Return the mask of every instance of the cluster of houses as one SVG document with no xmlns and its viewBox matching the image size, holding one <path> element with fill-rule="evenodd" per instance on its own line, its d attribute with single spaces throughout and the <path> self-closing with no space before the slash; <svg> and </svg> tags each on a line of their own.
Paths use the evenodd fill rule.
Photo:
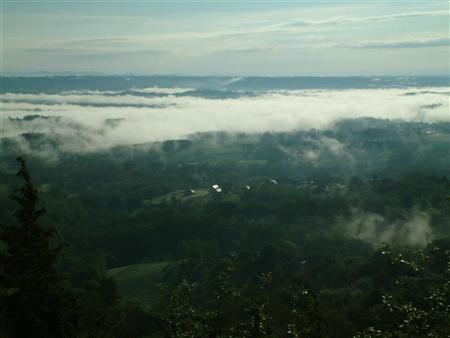
<svg viewBox="0 0 450 338">
<path fill-rule="evenodd" d="M 209 191 L 212 193 L 220 194 L 226 191 L 227 190 L 222 188 L 222 187 L 217 184 L 214 184 L 210 186 Z M 185 196 L 189 196 L 197 194 L 195 193 L 197 192 L 193 189 L 187 189 L 185 192 Z M 268 183 L 277 185 L 279 183 L 274 179 L 270 179 L 268 182 Z M 248 191 L 251 190 L 251 189 L 250 185 L 244 185 L 243 188 L 244 189 Z"/>
<path fill-rule="evenodd" d="M 297 185 L 296 189 L 301 190 L 311 190 L 322 191 L 328 193 L 334 192 L 341 191 L 345 189 L 345 185 L 337 183 L 333 184 L 322 185 L 318 183 L 313 180 L 306 180 Z M 213 194 L 218 194 L 225 193 L 230 190 L 222 187 L 218 184 L 214 184 L 209 187 L 209 192 Z M 196 191 L 193 189 L 187 189 L 185 192 L 185 196 L 195 195 Z M 278 185 L 278 181 L 274 179 L 270 179 L 262 184 L 267 184 Z M 250 185 L 245 185 L 241 188 L 248 191 L 251 190 Z"/>
</svg>

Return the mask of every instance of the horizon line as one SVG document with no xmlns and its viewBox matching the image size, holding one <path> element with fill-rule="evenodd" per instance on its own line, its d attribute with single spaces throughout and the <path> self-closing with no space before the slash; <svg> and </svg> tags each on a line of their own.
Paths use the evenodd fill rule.
<svg viewBox="0 0 450 338">
<path fill-rule="evenodd" d="M 209 78 L 207 77 L 224 78 L 293 78 L 309 77 L 320 78 L 347 78 L 352 77 L 361 78 L 384 77 L 449 77 L 450 80 L 450 73 L 434 74 L 375 74 L 339 75 L 335 74 L 325 75 L 303 74 L 293 75 L 266 75 L 262 74 L 258 75 L 254 74 L 250 75 L 232 74 L 182 74 L 170 74 L 134 73 L 107 73 L 91 71 L 81 72 L 63 71 L 59 72 L 41 71 L 34 72 L 3 72 L 0 77 L 4 78 L 11 77 L 63 77 L 72 76 L 119 77 L 186 77 Z"/>
</svg>

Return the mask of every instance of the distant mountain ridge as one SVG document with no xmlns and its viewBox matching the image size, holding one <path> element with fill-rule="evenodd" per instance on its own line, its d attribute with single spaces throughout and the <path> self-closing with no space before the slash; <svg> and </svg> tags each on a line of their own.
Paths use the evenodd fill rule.
<svg viewBox="0 0 450 338">
<path fill-rule="evenodd" d="M 391 76 L 369 77 L 358 76 L 344 77 L 316 77 L 312 76 L 292 77 L 221 77 L 169 76 L 113 76 L 81 75 L 67 75 L 63 76 L 29 76 L 0 77 L 0 93 L 54 93 L 64 91 L 80 91 L 84 90 L 111 91 L 126 91 L 151 87 L 166 88 L 182 87 L 197 90 L 226 91 L 259 91 L 282 90 L 323 89 L 358 89 L 381 88 L 436 87 L 449 87 L 450 80 L 449 76 Z"/>
</svg>

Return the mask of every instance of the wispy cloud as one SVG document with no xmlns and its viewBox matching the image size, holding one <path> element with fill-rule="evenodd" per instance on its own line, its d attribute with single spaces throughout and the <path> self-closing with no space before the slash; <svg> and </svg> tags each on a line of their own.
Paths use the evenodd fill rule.
<svg viewBox="0 0 450 338">
<path fill-rule="evenodd" d="M 15 13 L 4 18 L 7 32 L 4 37 L 4 70 L 11 72 L 18 72 L 42 70 L 78 70 L 116 73 L 139 72 L 145 73 L 246 74 L 273 74 L 293 75 L 293 68 L 297 68 L 295 74 L 319 74 L 330 59 L 338 63 L 332 67 L 343 74 L 371 74 L 371 69 L 361 72 L 368 59 L 374 60 L 379 73 L 405 73 L 405 49 L 417 54 L 408 58 L 408 71 L 418 69 L 414 73 L 439 73 L 448 66 L 448 53 L 433 54 L 434 63 L 423 62 L 426 48 L 448 46 L 448 5 L 434 4 L 426 7 L 417 5 L 351 4 L 304 4 L 276 7 L 256 6 L 251 10 L 239 8 L 233 12 L 230 7 L 199 8 L 196 12 L 187 5 L 188 14 L 162 6 L 155 11 L 146 6 L 141 12 L 134 11 L 134 15 L 118 11 L 114 5 L 109 16 L 108 10 L 91 13 L 81 9 L 73 15 L 59 7 L 61 14 L 32 15 Z M 391 56 L 392 63 L 378 57 L 388 48 L 398 50 Z M 361 63 L 353 60 L 355 49 L 359 49 Z M 332 48 L 339 48 L 340 58 L 335 58 Z M 291 63 L 300 57 L 304 62 Z M 436 50 L 430 49 L 427 53 L 431 55 Z"/>
<path fill-rule="evenodd" d="M 63 56 L 67 56 L 69 58 L 79 57 L 96 58 L 123 58 L 128 56 L 139 55 L 145 56 L 146 55 L 150 56 L 166 54 L 172 52 L 168 50 L 158 49 L 148 49 L 144 48 L 132 49 L 108 48 L 90 48 L 92 49 L 84 48 L 50 48 L 42 47 L 40 48 L 29 48 L 22 50 L 28 53 L 35 54 L 59 54 Z"/>
<path fill-rule="evenodd" d="M 335 25 L 348 24 L 391 21 L 402 19 L 408 19 L 412 18 L 444 16 L 449 16 L 450 12 L 441 10 L 439 11 L 408 12 L 384 15 L 369 16 L 359 17 L 349 17 L 341 16 L 320 20 L 297 20 L 284 23 L 275 26 L 280 28 L 285 27 L 310 26 Z"/>
<path fill-rule="evenodd" d="M 64 56 L 71 58 L 77 57 L 96 58 L 125 58 L 129 56 L 147 56 L 182 55 L 195 55 L 221 53 L 235 53 L 239 54 L 260 53 L 274 53 L 299 50 L 330 49 L 395 49 L 444 47 L 450 45 L 450 38 L 441 36 L 442 37 L 419 37 L 407 39 L 395 40 L 342 41 L 338 42 L 321 42 L 318 38 L 306 39 L 298 39 L 293 43 L 289 41 L 279 42 L 264 39 L 214 42 L 202 41 L 196 43 L 196 48 L 191 48 L 185 44 L 179 45 L 174 40 L 170 48 L 170 41 L 165 41 L 160 38 L 156 41 L 152 37 L 147 38 L 135 37 L 123 38 L 116 44 L 114 39 L 101 39 L 102 43 L 95 45 L 94 40 L 79 41 L 69 48 L 70 43 L 66 43 L 60 47 L 44 46 L 24 49 L 25 52 L 36 54 L 52 54 Z M 145 48 L 153 44 L 155 48 Z"/>
<path fill-rule="evenodd" d="M 439 38 L 419 38 L 407 40 L 400 40 L 394 41 L 390 40 L 380 41 L 367 41 L 345 42 L 338 43 L 326 45 L 324 47 L 333 48 L 337 47 L 340 48 L 376 49 L 377 48 L 385 49 L 400 48 L 414 48 L 437 47 L 450 46 L 450 38 L 446 37 L 441 37 Z"/>
<path fill-rule="evenodd" d="M 424 247 L 428 244 L 429 240 L 433 238 L 433 230 L 430 223 L 430 216 L 426 213 L 416 210 L 412 210 L 405 218 L 392 222 L 388 222 L 385 218 L 380 215 L 371 213 L 366 213 L 360 210 L 353 210 L 353 216 L 351 220 L 346 222 L 345 231 L 349 236 L 363 240 L 377 247 L 383 243 L 400 243 L 404 245 L 409 245 L 413 246 Z"/>
</svg>

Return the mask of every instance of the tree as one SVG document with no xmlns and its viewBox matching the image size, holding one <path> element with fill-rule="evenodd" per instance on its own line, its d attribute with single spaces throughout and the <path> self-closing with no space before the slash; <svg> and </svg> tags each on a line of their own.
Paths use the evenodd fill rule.
<svg viewBox="0 0 450 338">
<path fill-rule="evenodd" d="M 18 208 L 14 214 L 17 220 L 16 224 L 3 225 L 0 235 L 0 239 L 5 246 L 5 250 L 0 254 L 0 287 L 6 290 L 3 294 L 3 305 L 6 319 L 7 331 L 11 337 L 25 338 L 32 337 L 71 337 L 71 327 L 69 317 L 71 300 L 66 290 L 63 276 L 56 271 L 55 265 L 60 248 L 53 245 L 55 233 L 54 228 L 46 229 L 38 222 L 45 212 L 44 208 L 39 207 L 39 198 L 24 160 L 18 156 L 17 161 L 21 164 L 17 176 L 24 181 L 24 185 L 14 191 L 10 198 L 18 204 Z"/>
</svg>

